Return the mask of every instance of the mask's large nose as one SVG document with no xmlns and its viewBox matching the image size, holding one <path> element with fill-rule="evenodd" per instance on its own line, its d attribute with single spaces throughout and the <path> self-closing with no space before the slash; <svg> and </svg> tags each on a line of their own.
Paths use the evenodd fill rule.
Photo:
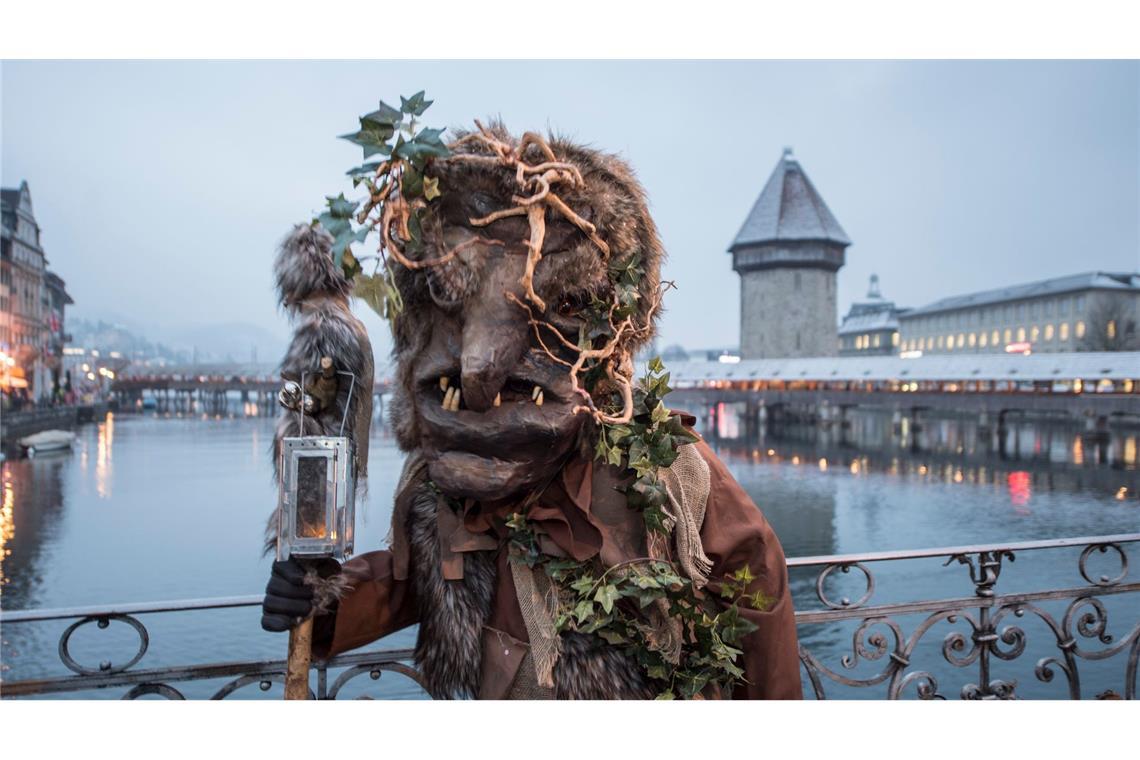
<svg viewBox="0 0 1140 760">
<path fill-rule="evenodd" d="M 516 284 L 509 274 L 497 272 L 477 299 L 468 302 L 465 317 L 461 358 L 461 381 L 463 402 L 468 409 L 482 413 L 491 408 L 495 398 L 529 346 L 529 324 L 522 309 L 504 296 L 504 290 Z"/>
</svg>

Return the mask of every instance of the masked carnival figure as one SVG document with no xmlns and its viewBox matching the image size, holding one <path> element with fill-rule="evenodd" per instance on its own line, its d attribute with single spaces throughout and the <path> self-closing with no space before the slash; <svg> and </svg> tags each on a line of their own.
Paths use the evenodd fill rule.
<svg viewBox="0 0 1140 760">
<path fill-rule="evenodd" d="M 797 639 L 783 549 L 765 517 L 691 425 L 695 419 L 665 406 L 669 375 L 657 360 L 635 364 L 634 356 L 651 341 L 667 284 L 658 278 L 664 253 L 642 188 L 623 159 L 553 136 L 513 135 L 499 122 L 455 132 L 449 141 L 417 121 L 429 104 L 420 93 L 360 118 L 361 130 L 347 137 L 377 159 L 350 172 L 364 200 L 331 199 L 319 221 L 297 227 L 282 245 L 275 267 L 281 302 L 296 320 L 296 335 L 283 363 L 282 415 L 277 437 L 330 433 L 347 413 L 358 479 L 366 471 L 373 360 L 367 333 L 348 308 L 350 295 L 364 300 L 389 319 L 394 338 L 394 388 L 387 414 L 406 461 L 395 494 L 389 549 L 361 554 L 343 563 L 275 562 L 264 603 L 262 626 L 280 632 L 313 615 L 313 655 L 327 659 L 418 623 L 415 664 L 431 697 L 497 699 L 801 698 Z M 348 399 L 344 376 L 319 371 L 325 357 L 340 372 L 363 378 L 366 391 Z M 309 430 L 301 431 L 296 410 L 303 405 Z M 301 388 L 301 371 L 315 378 Z"/>
</svg>

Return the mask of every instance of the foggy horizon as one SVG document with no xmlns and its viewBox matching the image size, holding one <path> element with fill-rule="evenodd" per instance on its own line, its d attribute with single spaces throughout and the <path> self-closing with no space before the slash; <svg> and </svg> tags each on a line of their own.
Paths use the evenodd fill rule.
<svg viewBox="0 0 1140 760">
<path fill-rule="evenodd" d="M 643 182 L 669 258 L 661 275 L 679 286 L 667 295 L 658 346 L 680 344 L 691 349 L 738 345 L 740 283 L 726 251 L 787 145 L 853 242 L 838 276 L 838 317 L 865 295 L 870 274 L 878 273 L 884 298 L 914 308 L 945 297 L 1091 270 L 1140 270 L 1140 62 L 493 62 L 133 62 L 5 61 L 2 65 L 2 182 L 10 188 L 27 179 L 50 267 L 65 280 L 74 300 L 68 316 L 124 322 L 150 340 L 207 326 L 243 325 L 285 341 L 289 325 L 275 303 L 270 269 L 276 246 L 293 224 L 311 220 L 327 195 L 354 194 L 344 171 L 360 162 L 360 150 L 335 136 L 354 129 L 357 116 L 422 88 L 435 102 L 423 119 L 429 126 L 456 127 L 499 114 L 511 130 L 550 129 L 624 156 Z M 358 303 L 380 358 L 391 347 L 386 324 Z"/>
</svg>

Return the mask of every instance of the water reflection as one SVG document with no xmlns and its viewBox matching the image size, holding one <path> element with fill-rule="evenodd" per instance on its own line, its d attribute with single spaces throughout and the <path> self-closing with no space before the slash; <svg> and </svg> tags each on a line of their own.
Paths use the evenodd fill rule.
<svg viewBox="0 0 1140 760">
<path fill-rule="evenodd" d="M 276 498 L 269 452 L 273 434 L 272 414 L 246 415 L 250 410 L 235 400 L 227 416 L 190 411 L 147 415 L 119 414 L 80 429 L 74 452 L 2 463 L 0 513 L 0 601 L 6 609 L 251 594 L 264 587 L 269 560 L 259 554 L 265 522 Z M 1049 433 L 1023 424 L 1010 438 L 1005 456 L 987 441 L 997 433 L 972 430 L 967 422 L 923 420 L 923 430 L 905 429 L 888 419 L 853 420 L 847 433 L 790 426 L 749 440 L 727 415 L 717 431 L 701 430 L 772 525 L 789 557 L 1130 532 L 1140 519 L 1134 432 L 1097 443 L 1060 424 Z M 196 615 L 155 616 L 148 666 L 283 656 L 283 639 L 260 632 L 256 609 Z M 383 547 L 402 457 L 380 424 L 373 426 L 368 500 L 358 512 L 358 551 Z M 973 594 L 966 575 L 935 561 L 876 571 L 876 599 L 931 598 Z M 6 628 L 0 662 L 21 678 L 60 673 L 55 651 L 59 631 L 29 626 Z M 1026 577 L 1048 588 L 1078 585 L 1072 563 L 1058 564 L 1025 556 L 1001 576 L 1013 588 Z M 802 638 L 833 666 L 852 649 L 850 625 L 804 628 Z M 797 609 L 815 608 L 814 572 L 797 570 L 789 577 Z M 859 598 L 858 579 L 855 573 L 839 577 L 835 595 Z M 410 628 L 380 643 L 384 646 L 411 647 L 416 633 Z M 1136 601 L 1116 620 L 1137 620 Z M 206 690 L 186 689 L 189 696 L 202 696 Z M 393 695 L 381 681 L 376 693 Z M 911 445 L 917 436 L 928 449 Z"/>
</svg>

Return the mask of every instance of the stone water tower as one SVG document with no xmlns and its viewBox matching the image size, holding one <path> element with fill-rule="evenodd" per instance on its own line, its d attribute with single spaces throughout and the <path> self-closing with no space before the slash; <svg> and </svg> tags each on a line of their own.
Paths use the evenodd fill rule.
<svg viewBox="0 0 1140 760">
<path fill-rule="evenodd" d="M 733 268 L 741 276 L 741 356 L 745 359 L 826 356 L 838 355 L 836 273 L 845 262 L 845 249 L 851 242 L 788 147 L 782 156 L 732 244 Z"/>
</svg>

